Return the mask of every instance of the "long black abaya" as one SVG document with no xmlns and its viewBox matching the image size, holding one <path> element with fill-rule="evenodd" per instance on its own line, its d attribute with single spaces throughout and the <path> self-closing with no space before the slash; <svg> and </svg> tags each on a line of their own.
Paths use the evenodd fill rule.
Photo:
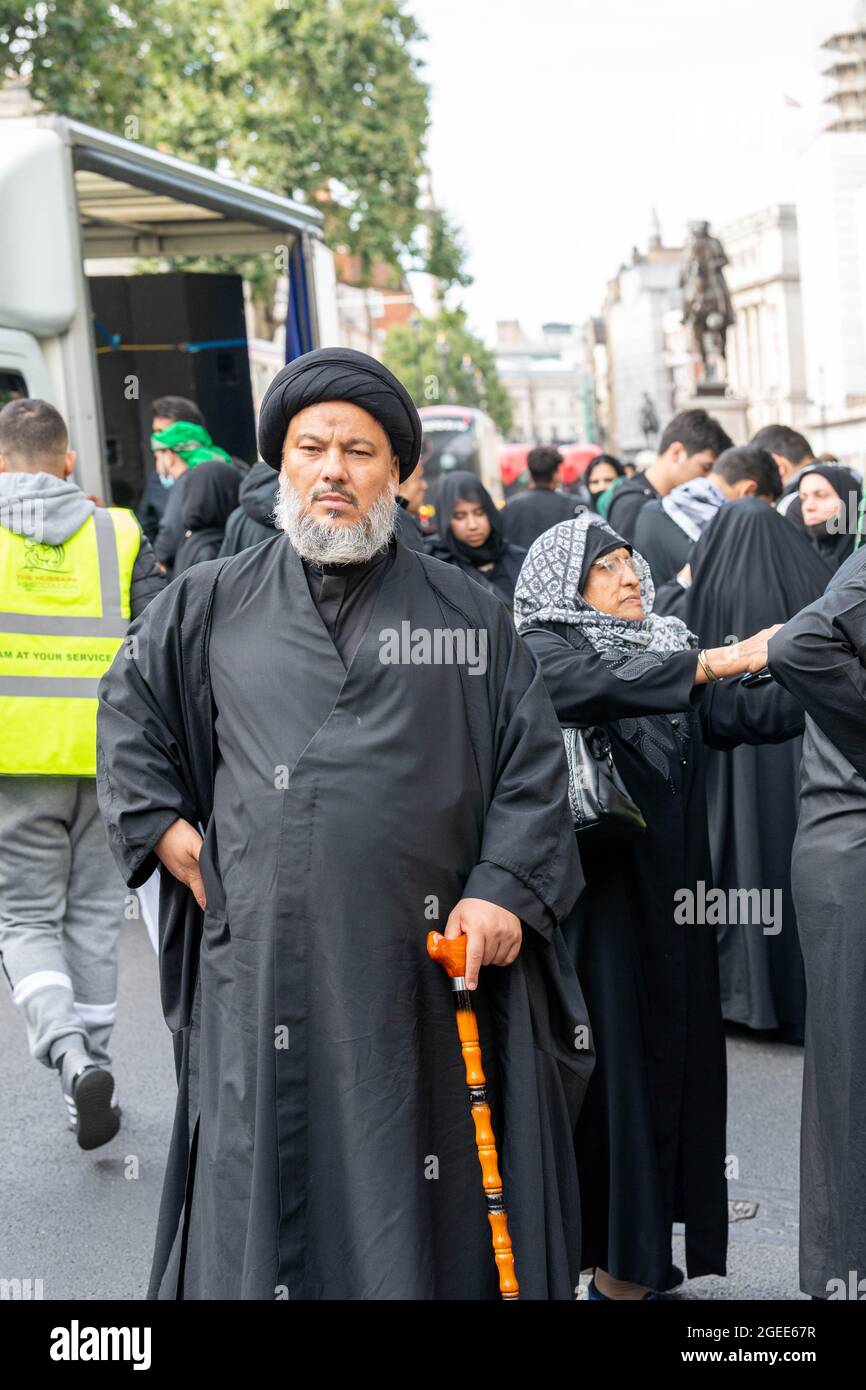
<svg viewBox="0 0 866 1390">
<path fill-rule="evenodd" d="M 725 1273 L 727 1238 L 725 1159 L 726 1068 L 714 925 L 676 921 L 677 893 L 712 887 L 705 800 L 704 743 L 728 749 L 745 740 L 789 737 L 803 725 L 799 709 L 777 686 L 748 690 L 736 680 L 695 689 L 696 652 L 680 651 L 645 666 L 633 679 L 619 679 L 574 627 L 545 623 L 546 632 L 529 631 L 524 639 L 537 658 L 562 725 L 602 726 L 610 737 L 616 768 L 647 821 L 646 833 L 620 848 L 600 851 L 590 845 L 582 855 L 586 887 L 563 929 L 581 979 L 598 1057 L 576 1133 L 583 1223 L 583 1266 L 601 1266 L 615 1277 L 663 1290 L 670 1278 L 672 1224 L 684 1221 L 688 1276 Z"/>
<path fill-rule="evenodd" d="M 774 922 L 732 923 L 718 927 L 722 1007 L 724 1019 L 756 1029 L 780 1029 L 787 1041 L 802 1042 L 805 1011 L 805 983 L 790 882 L 791 852 L 797 823 L 801 740 L 795 739 L 779 745 L 742 746 L 727 754 L 708 752 L 706 772 L 713 882 L 723 890 L 768 890 L 773 896 Z M 700 537 L 692 556 L 693 582 L 680 613 L 703 647 L 716 647 L 787 620 L 822 593 L 829 573 L 803 534 L 764 502 L 746 498 L 725 504 Z"/>
</svg>

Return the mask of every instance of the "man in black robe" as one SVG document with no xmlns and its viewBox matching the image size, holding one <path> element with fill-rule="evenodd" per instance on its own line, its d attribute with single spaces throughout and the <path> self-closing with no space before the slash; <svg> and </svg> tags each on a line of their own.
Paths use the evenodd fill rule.
<svg viewBox="0 0 866 1390">
<path fill-rule="evenodd" d="M 807 996 L 801 1140 L 800 1280 L 803 1291 L 817 1298 L 861 1298 L 866 1267 L 866 1014 L 863 1001 L 866 966 L 863 896 L 863 859 L 866 842 L 866 548 L 851 556 L 829 583 L 826 594 L 789 621 L 769 643 L 769 665 L 774 676 L 807 710 L 803 752 L 800 813 L 792 861 L 792 884 L 806 972 Z"/>
<path fill-rule="evenodd" d="M 592 1062 L 582 1002 L 557 926 L 580 888 L 561 737 L 543 685 L 502 604 L 459 571 L 392 542 L 395 485 L 419 460 L 421 421 L 404 387 L 379 363 L 358 352 L 333 348 L 307 354 L 279 372 L 262 403 L 258 441 L 263 459 L 281 470 L 276 538 L 236 557 L 200 564 L 165 591 L 103 681 L 100 720 L 100 795 L 110 839 L 126 880 L 135 888 L 161 863 L 160 956 L 163 1006 L 175 1038 L 179 1095 L 152 1275 L 151 1297 L 203 1299 L 474 1299 L 496 1297 L 497 1281 L 448 983 L 424 949 L 429 928 L 468 937 L 467 984 L 474 988 L 521 1292 L 528 1298 L 570 1298 L 579 1274 L 579 1206 L 571 1134 Z"/>
</svg>

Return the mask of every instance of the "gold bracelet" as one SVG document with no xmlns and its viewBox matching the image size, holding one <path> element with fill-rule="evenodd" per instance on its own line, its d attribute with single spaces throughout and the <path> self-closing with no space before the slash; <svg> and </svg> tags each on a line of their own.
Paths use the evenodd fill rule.
<svg viewBox="0 0 866 1390">
<path fill-rule="evenodd" d="M 708 681 L 714 683 L 721 679 L 711 668 L 707 660 L 705 650 L 700 650 L 697 656 L 698 662 Z"/>
</svg>

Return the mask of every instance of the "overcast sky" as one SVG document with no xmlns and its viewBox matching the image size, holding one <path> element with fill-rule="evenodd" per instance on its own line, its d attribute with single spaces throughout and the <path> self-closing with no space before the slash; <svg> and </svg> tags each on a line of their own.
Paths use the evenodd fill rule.
<svg viewBox="0 0 866 1390">
<path fill-rule="evenodd" d="M 430 40 L 422 48 L 432 89 L 431 163 L 436 199 L 463 228 L 475 282 L 464 296 L 475 327 L 490 339 L 498 318 L 519 318 L 531 329 L 548 319 L 579 320 L 600 307 L 606 283 L 635 244 L 646 245 L 653 205 L 658 212 L 666 242 L 677 242 L 690 219 L 708 217 L 715 226 L 779 201 L 794 200 L 796 160 L 826 117 L 820 73 L 830 56 L 818 46 L 839 16 L 854 9 L 849 0 L 496 0 L 410 0 Z"/>
</svg>

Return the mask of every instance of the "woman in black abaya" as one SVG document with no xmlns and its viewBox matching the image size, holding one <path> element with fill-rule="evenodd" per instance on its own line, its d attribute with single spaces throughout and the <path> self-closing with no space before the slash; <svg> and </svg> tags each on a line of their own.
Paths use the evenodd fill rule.
<svg viewBox="0 0 866 1390">
<path fill-rule="evenodd" d="M 467 471 L 456 471 L 445 475 L 439 481 L 435 500 L 438 530 L 432 551 L 435 557 L 458 566 L 472 578 L 491 589 L 511 608 L 514 588 L 526 551 L 506 541 L 503 534 L 501 515 L 487 490 L 475 475 Z"/>
<path fill-rule="evenodd" d="M 243 478 L 236 466 L 217 460 L 200 463 L 186 478 L 181 512 L 183 527 L 183 537 L 176 554 L 173 571 L 174 577 L 195 564 L 215 558 L 219 555 L 229 517 L 238 505 L 239 486 Z"/>
<path fill-rule="evenodd" d="M 824 465 L 807 470 L 800 479 L 797 502 L 792 505 L 787 514 L 788 519 L 801 523 L 810 542 L 831 571 L 835 573 L 855 549 L 858 518 L 862 494 L 860 482 L 844 468 Z"/>
<path fill-rule="evenodd" d="M 588 846 L 581 856 L 587 885 L 563 928 L 586 998 L 597 1059 L 576 1133 L 583 1227 L 582 1265 L 596 1267 L 589 1298 L 643 1298 L 673 1286 L 682 1276 L 671 1263 L 672 1225 L 683 1221 L 688 1277 L 725 1273 L 727 1234 L 725 1159 L 726 1069 L 714 926 L 703 921 L 700 884 L 711 886 L 704 775 L 703 740 L 724 749 L 746 740 L 783 739 L 802 730 L 802 712 L 774 682 L 751 690 L 725 677 L 760 668 L 765 663 L 768 631 L 744 642 L 701 653 L 708 670 L 701 665 L 695 637 L 680 620 L 653 615 L 653 587 L 648 564 L 598 517 L 586 513 L 543 534 L 529 550 L 515 593 L 516 624 L 538 661 L 561 725 L 600 726 L 609 737 L 617 770 L 647 822 L 643 834 L 612 847 Z"/>
<path fill-rule="evenodd" d="M 789 1042 L 802 1043 L 805 1013 L 805 982 L 791 887 L 791 852 L 797 825 L 801 742 L 798 738 L 777 746 L 741 746 L 729 754 L 707 753 L 707 787 L 713 882 L 724 890 L 769 890 L 775 918 L 771 923 L 719 925 L 718 934 L 723 1018 L 756 1030 L 777 1030 Z M 684 620 L 704 645 L 717 646 L 777 622 L 785 622 L 822 594 L 829 572 L 802 532 L 761 500 L 741 499 L 724 505 L 699 539 L 692 556 L 693 581 L 685 602 Z"/>
</svg>

